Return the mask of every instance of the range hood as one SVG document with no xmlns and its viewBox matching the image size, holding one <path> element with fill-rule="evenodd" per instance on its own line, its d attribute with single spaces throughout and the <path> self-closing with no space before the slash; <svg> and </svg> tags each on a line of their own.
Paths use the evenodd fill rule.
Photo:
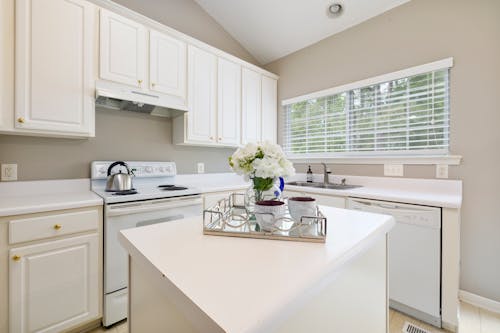
<svg viewBox="0 0 500 333">
<path fill-rule="evenodd" d="M 185 113 L 187 110 L 184 100 L 180 98 L 148 91 L 144 91 L 140 89 L 105 81 L 96 81 L 96 108 L 103 108 L 117 110 L 130 111 L 150 114 L 154 116 L 169 117 L 175 117 Z"/>
</svg>

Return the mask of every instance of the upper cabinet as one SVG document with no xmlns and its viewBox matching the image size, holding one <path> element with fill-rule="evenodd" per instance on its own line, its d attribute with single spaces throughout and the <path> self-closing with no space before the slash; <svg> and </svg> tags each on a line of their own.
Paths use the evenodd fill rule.
<svg viewBox="0 0 500 333">
<path fill-rule="evenodd" d="M 14 128 L 20 132 L 31 132 L 43 135 L 70 136 L 94 136 L 94 108 L 95 74 L 96 64 L 95 59 L 96 7 L 87 1 L 79 0 L 54 0 L 50 1 L 16 0 L 16 11 L 15 113 Z"/>
<path fill-rule="evenodd" d="M 95 135 L 95 102 L 97 85 L 100 95 L 111 99 L 119 95 L 131 100 L 140 94 L 155 106 L 188 112 L 182 116 L 176 117 L 180 112 L 172 112 L 173 122 L 174 142 L 179 144 L 224 147 L 236 147 L 249 142 L 276 141 L 276 76 L 260 68 L 109 1 L 98 1 L 104 9 L 86 0 L 9 0 L 3 1 L 0 13 L 0 38 L 4 51 L 0 60 L 0 89 L 3 93 L 0 103 L 0 133 L 39 136 L 70 137 L 91 137 Z M 167 115 L 159 112 L 155 115 Z"/>
<path fill-rule="evenodd" d="M 149 55 L 150 83 L 150 90 L 175 96 L 185 99 L 186 95 L 187 55 L 187 48 L 186 43 L 161 33 L 154 31 L 150 31 L 150 50 Z"/>
<path fill-rule="evenodd" d="M 100 78 L 141 88 L 145 85 L 147 67 L 147 31 L 144 26 L 136 22 L 101 8 L 100 23 Z"/>
<path fill-rule="evenodd" d="M 218 91 L 217 134 L 217 143 L 236 146 L 240 144 L 241 120 L 241 66 L 225 59 L 219 57 L 218 64 Z"/>
<path fill-rule="evenodd" d="M 262 77 L 262 87 L 261 85 L 262 93 L 262 130 L 261 137 L 262 141 L 268 141 L 273 143 L 277 143 L 277 80 L 264 75 Z"/>
<path fill-rule="evenodd" d="M 261 74 L 247 68 L 243 68 L 242 73 L 242 144 L 246 144 L 252 142 L 261 142 L 261 110 L 262 112 L 261 103 Z"/>
<path fill-rule="evenodd" d="M 188 106 L 186 136 L 185 141 L 196 143 L 216 143 L 217 85 L 217 57 L 212 54 L 193 46 L 189 46 L 188 51 Z"/>
</svg>

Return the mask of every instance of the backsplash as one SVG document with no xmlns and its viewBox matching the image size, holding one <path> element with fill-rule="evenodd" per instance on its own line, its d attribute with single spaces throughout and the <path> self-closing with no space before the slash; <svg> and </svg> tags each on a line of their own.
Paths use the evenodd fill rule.
<svg viewBox="0 0 500 333">
<path fill-rule="evenodd" d="M 178 173 L 196 173 L 197 162 L 205 162 L 205 172 L 209 173 L 230 171 L 227 160 L 235 149 L 229 149 L 179 146 L 172 144 L 172 123 L 170 119 L 130 112 L 119 111 L 99 110 L 96 114 L 96 138 L 82 139 L 63 139 L 21 136 L 0 135 L 0 163 L 18 163 L 18 180 L 64 179 L 75 178 L 88 178 L 90 174 L 90 162 L 94 160 L 138 160 L 173 161 L 177 163 Z"/>
</svg>

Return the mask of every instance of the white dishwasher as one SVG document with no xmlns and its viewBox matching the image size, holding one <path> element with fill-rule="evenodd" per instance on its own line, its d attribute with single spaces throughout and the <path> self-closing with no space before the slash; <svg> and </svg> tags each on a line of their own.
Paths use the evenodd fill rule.
<svg viewBox="0 0 500 333">
<path fill-rule="evenodd" d="M 362 211 L 391 215 L 396 219 L 396 226 L 388 233 L 389 286 L 389 293 L 390 307 L 441 328 L 441 208 L 362 199 L 349 198 L 347 208 Z"/>
</svg>

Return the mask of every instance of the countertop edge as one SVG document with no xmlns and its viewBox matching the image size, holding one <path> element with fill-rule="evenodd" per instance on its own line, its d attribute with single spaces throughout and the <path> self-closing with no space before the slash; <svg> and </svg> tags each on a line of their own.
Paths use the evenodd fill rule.
<svg viewBox="0 0 500 333">
<path fill-rule="evenodd" d="M 53 211 L 71 209 L 87 207 L 98 206 L 103 206 L 103 199 L 95 194 L 95 197 L 84 200 L 73 200 L 69 199 L 65 201 L 50 203 L 44 203 L 32 205 L 28 205 L 24 206 L 23 205 L 0 209 L 0 217 L 14 216 L 19 215 L 39 213 Z"/>
</svg>

